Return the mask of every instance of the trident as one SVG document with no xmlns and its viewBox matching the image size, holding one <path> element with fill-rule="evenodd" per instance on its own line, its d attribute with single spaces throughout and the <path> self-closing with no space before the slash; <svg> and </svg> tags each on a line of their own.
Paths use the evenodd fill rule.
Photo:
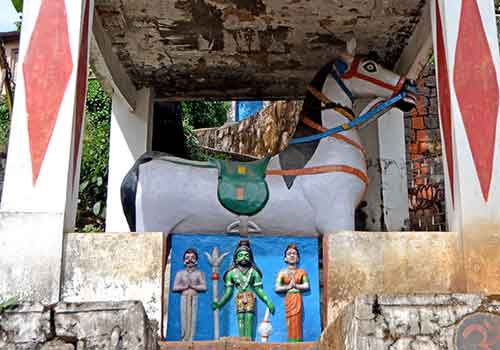
<svg viewBox="0 0 500 350">
<path fill-rule="evenodd" d="M 212 274 L 211 278 L 213 282 L 212 284 L 213 292 L 213 301 L 216 302 L 218 301 L 218 285 L 217 281 L 219 280 L 219 269 L 222 262 L 225 256 L 230 253 L 226 252 L 221 255 L 220 254 L 218 247 L 214 247 L 211 254 L 205 252 L 205 256 L 206 255 L 209 262 L 212 267 Z M 217 309 L 213 311 L 214 313 L 214 338 L 215 340 L 219 339 L 219 310 Z"/>
</svg>

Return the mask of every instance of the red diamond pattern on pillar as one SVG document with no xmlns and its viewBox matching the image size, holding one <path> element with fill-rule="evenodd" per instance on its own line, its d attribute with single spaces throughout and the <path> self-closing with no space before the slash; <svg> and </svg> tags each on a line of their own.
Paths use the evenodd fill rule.
<svg viewBox="0 0 500 350">
<path fill-rule="evenodd" d="M 453 147 L 452 140 L 451 109 L 450 104 L 451 102 L 446 52 L 445 50 L 444 39 L 441 21 L 441 14 L 438 0 L 436 0 L 436 36 L 437 34 L 436 46 L 438 81 L 439 103 L 441 126 L 443 133 L 445 148 L 448 173 L 450 182 L 452 205 L 454 205 L 454 165 L 452 147 Z"/>
<path fill-rule="evenodd" d="M 492 175 L 499 101 L 499 90 L 496 71 L 478 6 L 475 0 L 463 0 L 462 5 L 455 59 L 454 78 L 455 89 L 466 132 L 484 200 L 488 201 Z"/>
<path fill-rule="evenodd" d="M 39 175 L 41 167 L 47 151 L 60 108 L 73 67 L 69 41 L 67 15 L 64 0 L 42 0 L 39 13 L 32 34 L 23 64 L 23 70 L 25 89 L 29 140 L 31 157 L 33 186 L 35 185 Z"/>
</svg>

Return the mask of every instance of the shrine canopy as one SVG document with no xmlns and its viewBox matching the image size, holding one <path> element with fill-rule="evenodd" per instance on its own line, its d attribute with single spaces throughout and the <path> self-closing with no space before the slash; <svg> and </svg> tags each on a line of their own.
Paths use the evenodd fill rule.
<svg viewBox="0 0 500 350">
<path fill-rule="evenodd" d="M 423 0 L 329 0 L 152 0 L 148 1 L 126 0 L 95 0 L 95 14 L 93 28 L 95 41 L 91 52 L 91 60 L 95 73 L 108 87 L 112 79 L 132 106 L 133 88 L 153 87 L 158 99 L 290 99 L 303 97 L 306 83 L 310 81 L 316 71 L 334 57 L 336 50 L 354 37 L 358 40 L 358 54 L 373 54 L 377 61 L 392 69 L 396 65 L 402 75 L 418 69 L 419 62 L 425 59 L 431 50 L 432 43 L 428 4 Z"/>
</svg>

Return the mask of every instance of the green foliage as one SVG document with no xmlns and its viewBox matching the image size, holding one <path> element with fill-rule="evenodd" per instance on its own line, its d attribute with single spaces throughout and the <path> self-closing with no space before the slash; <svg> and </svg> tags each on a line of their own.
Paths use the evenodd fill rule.
<svg viewBox="0 0 500 350">
<path fill-rule="evenodd" d="M 11 0 L 12 4 L 18 13 L 21 12 L 22 12 L 23 8 L 23 0 Z"/>
<path fill-rule="evenodd" d="M 80 177 L 79 199 L 76 230 L 84 232 L 92 232 L 103 231 L 104 226 L 108 170 L 109 146 L 109 135 L 111 108 L 111 100 L 102 89 L 97 80 L 89 80 L 86 105 L 87 109 L 86 114 L 85 129 L 83 141 L 83 148 Z"/>
<path fill-rule="evenodd" d="M 228 113 L 230 106 L 230 102 L 215 102 L 193 101 L 189 101 L 185 102 L 181 102 L 182 121 L 188 155 L 189 159 L 202 161 L 207 159 L 208 157 L 207 153 L 200 147 L 194 133 L 194 129 L 217 127 L 222 125 L 226 122 Z"/>
<path fill-rule="evenodd" d="M 215 102 L 193 101 L 183 102 L 182 101 L 181 106 L 182 115 L 184 120 L 195 129 L 214 127 L 219 126 L 225 123 L 227 119 L 227 113 L 230 107 L 229 102 Z"/>
<path fill-rule="evenodd" d="M 10 124 L 10 118 L 8 110 L 7 102 L 5 97 L 1 97 L 0 100 L 0 145 L 7 145 L 9 136 Z"/>
<path fill-rule="evenodd" d="M 6 310 L 15 307 L 18 303 L 18 301 L 16 297 L 12 297 L 5 300 L 0 300 L 0 314 L 4 312 Z"/>
</svg>

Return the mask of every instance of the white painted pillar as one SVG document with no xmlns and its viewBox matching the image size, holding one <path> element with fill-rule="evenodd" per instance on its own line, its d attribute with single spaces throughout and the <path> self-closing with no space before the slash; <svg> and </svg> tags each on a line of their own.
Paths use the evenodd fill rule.
<svg viewBox="0 0 500 350">
<path fill-rule="evenodd" d="M 437 60 L 437 73 L 441 127 L 445 162 L 448 224 L 451 230 L 461 232 L 464 263 L 464 289 L 470 292 L 500 293 L 500 287 L 500 201 L 500 149 L 498 125 L 499 105 L 499 76 L 500 60 L 493 0 L 457 0 L 451 1 L 433 0 L 431 6 L 435 55 Z"/>
<path fill-rule="evenodd" d="M 94 9 L 93 0 L 32 0 L 24 3 L 16 93 L 12 118 L 9 147 L 0 217 L 0 296 L 14 295 L 26 300 L 34 300 L 47 303 L 58 301 L 62 258 L 63 230 L 73 230 L 75 217 L 75 197 L 78 190 L 78 169 L 86 91 L 89 33 Z"/>
<path fill-rule="evenodd" d="M 358 131 L 367 155 L 367 174 L 370 180 L 368 186 L 364 199 L 368 205 L 360 209 L 367 215 L 366 220 L 366 230 L 378 232 L 382 230 L 381 223 L 382 209 L 381 184 L 381 179 L 379 159 L 379 152 L 378 129 L 377 123 L 370 123 Z"/>
<path fill-rule="evenodd" d="M 407 176 L 406 159 L 406 152 L 404 118 L 403 112 L 397 109 L 392 109 L 377 120 L 379 149 L 379 158 L 381 173 L 381 188 L 383 211 L 383 226 L 389 231 L 402 231 L 408 229 L 409 218 Z"/>
<path fill-rule="evenodd" d="M 106 217 L 106 232 L 126 232 L 130 231 L 122 207 L 120 193 L 120 189 L 123 179 L 138 158 L 145 152 L 150 150 L 151 140 L 151 132 L 153 107 L 152 100 L 152 90 L 148 88 L 137 91 L 137 103 L 135 111 L 131 112 L 126 101 L 118 94 L 114 93 L 112 100 L 112 113 L 110 133 L 110 144 L 109 167 L 107 200 Z"/>
</svg>

